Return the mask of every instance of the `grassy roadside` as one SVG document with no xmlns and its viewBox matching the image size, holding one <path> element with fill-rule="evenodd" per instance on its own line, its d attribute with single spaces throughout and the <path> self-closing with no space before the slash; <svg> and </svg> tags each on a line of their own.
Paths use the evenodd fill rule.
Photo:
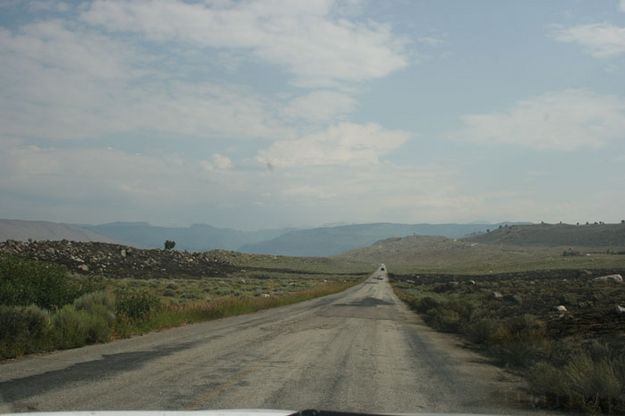
<svg viewBox="0 0 625 416">
<path fill-rule="evenodd" d="M 609 281 L 605 282 L 593 280 L 606 271 L 579 271 L 571 270 L 541 271 L 518 274 L 503 274 L 495 276 L 455 275 L 415 275 L 393 276 L 391 280 L 395 293 L 412 309 L 421 315 L 426 323 L 437 330 L 461 335 L 475 348 L 502 366 L 512 369 L 525 377 L 538 404 L 548 408 L 588 413 L 625 414 L 625 315 L 617 311 L 616 304 L 625 305 L 625 285 Z"/>
<path fill-rule="evenodd" d="M 362 280 L 361 276 L 308 275 L 301 277 L 294 274 L 265 274 L 243 278 L 111 279 L 70 275 L 63 267 L 15 257 L 0 257 L 0 360 L 18 357 L 26 354 L 78 347 L 95 343 L 100 343 L 157 330 L 252 312 L 290 304 L 342 291 Z"/>
<path fill-rule="evenodd" d="M 116 336 L 125 337 L 135 334 L 140 334 L 152 331 L 232 316 L 256 312 L 265 309 L 288 305 L 340 292 L 354 285 L 358 281 L 339 282 L 326 282 L 309 289 L 292 292 L 278 296 L 261 297 L 241 296 L 227 296 L 218 298 L 211 302 L 197 302 L 180 305 L 170 305 L 156 309 L 150 316 L 137 322 L 126 320 L 120 321 L 116 329 Z"/>
</svg>

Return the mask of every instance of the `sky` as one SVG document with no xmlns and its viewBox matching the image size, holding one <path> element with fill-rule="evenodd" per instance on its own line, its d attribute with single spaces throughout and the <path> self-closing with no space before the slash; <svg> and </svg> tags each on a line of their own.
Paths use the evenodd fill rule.
<svg viewBox="0 0 625 416">
<path fill-rule="evenodd" d="M 145 221 L 160 225 L 206 224 L 243 229 L 316 226 L 321 224 L 378 222 L 431 223 L 488 221 L 617 222 L 625 217 L 625 0 L 489 0 L 372 1 L 292 0 L 234 1 L 227 0 L 39 1 L 2 0 L 0 10 L 0 217 L 78 223 Z"/>
</svg>

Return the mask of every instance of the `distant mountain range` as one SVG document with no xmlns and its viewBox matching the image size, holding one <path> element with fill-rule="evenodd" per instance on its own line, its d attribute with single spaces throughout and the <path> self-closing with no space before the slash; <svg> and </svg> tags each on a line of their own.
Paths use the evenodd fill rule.
<svg viewBox="0 0 625 416">
<path fill-rule="evenodd" d="M 199 251 L 214 249 L 224 249 L 235 250 L 244 245 L 271 239 L 291 230 L 287 229 L 267 230 L 250 232 L 224 228 L 218 228 L 207 225 L 198 224 L 187 227 L 166 227 L 154 226 L 144 222 L 118 222 L 98 225 L 68 224 L 40 221 L 29 221 L 0 219 L 0 241 L 11 240 L 54 240 L 91 241 L 115 243 L 128 245 L 140 248 L 162 248 L 165 240 L 175 240 L 177 249 Z"/>
<path fill-rule="evenodd" d="M 203 250 L 218 249 L 238 250 L 241 246 L 272 239 L 293 229 L 275 229 L 256 231 L 243 231 L 227 228 L 219 228 L 203 224 L 195 224 L 188 227 L 169 227 L 153 226 L 146 222 L 117 222 L 99 225 L 81 225 L 80 227 L 94 232 L 125 244 L 143 248 L 161 248 L 165 240 L 175 240 L 177 249 L 201 251 Z"/>
<path fill-rule="evenodd" d="M 271 240 L 242 246 L 239 251 L 263 254 L 273 254 L 297 256 L 330 256 L 339 254 L 353 249 L 367 246 L 379 240 L 395 237 L 401 237 L 413 235 L 426 235 L 443 236 L 451 238 L 459 238 L 472 233 L 482 232 L 488 229 L 496 228 L 499 224 L 411 224 L 374 223 L 368 224 L 345 225 L 290 231 Z"/>
<path fill-rule="evenodd" d="M 186 227 L 168 227 L 154 226 L 144 222 L 118 222 L 99 225 L 84 225 L 56 223 L 40 221 L 0 220 L 0 241 L 9 239 L 22 240 L 61 240 L 113 242 L 143 248 L 161 248 L 165 240 L 175 240 L 177 249 L 199 251 L 214 249 L 227 249 L 250 253 L 297 256 L 333 256 L 357 248 L 364 247 L 382 239 L 415 235 L 434 235 L 452 238 L 459 238 L 472 233 L 478 233 L 497 228 L 498 224 L 404 224 L 382 223 L 329 226 L 302 230 L 286 229 L 279 229 L 256 231 L 244 231 L 201 224 L 197 224 Z"/>
<path fill-rule="evenodd" d="M 36 240 L 67 240 L 84 242 L 95 241 L 101 242 L 114 243 L 115 239 L 99 234 L 96 232 L 83 227 L 67 224 L 42 221 L 28 221 L 22 220 L 0 219 L 0 241 L 11 240 L 25 241 L 29 239 Z"/>
</svg>

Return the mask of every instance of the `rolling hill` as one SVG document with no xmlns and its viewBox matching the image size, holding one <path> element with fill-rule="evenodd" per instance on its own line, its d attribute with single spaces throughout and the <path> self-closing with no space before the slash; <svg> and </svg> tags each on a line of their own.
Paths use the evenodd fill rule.
<svg viewBox="0 0 625 416">
<path fill-rule="evenodd" d="M 625 268 L 625 255 L 607 254 L 604 248 L 585 249 L 580 256 L 563 256 L 563 246 L 524 246 L 500 244 L 486 244 L 437 236 L 410 236 L 399 238 L 392 238 L 379 241 L 367 247 L 356 249 L 336 257 L 357 262 L 367 262 L 373 266 L 382 263 L 386 264 L 391 273 L 423 273 L 432 272 L 441 273 L 487 274 L 493 272 L 504 272 L 533 270 L 578 268 L 583 269 L 598 268 L 607 269 L 615 267 Z"/>
<path fill-rule="evenodd" d="M 618 224 L 595 224 L 581 225 L 559 224 L 542 224 L 520 225 L 502 226 L 491 231 L 467 237 L 464 241 L 488 244 L 498 244 L 524 246 L 559 246 L 582 247 L 606 247 L 621 248 L 625 247 L 625 223 Z"/>
</svg>

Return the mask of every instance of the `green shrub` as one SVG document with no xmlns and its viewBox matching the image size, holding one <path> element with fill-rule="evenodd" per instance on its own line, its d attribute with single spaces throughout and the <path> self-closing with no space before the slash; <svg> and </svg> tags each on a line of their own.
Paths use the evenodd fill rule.
<svg viewBox="0 0 625 416">
<path fill-rule="evenodd" d="M 105 342 L 110 339 L 112 330 L 111 329 L 112 321 L 107 316 L 99 314 L 95 314 L 83 309 L 78 309 L 73 305 L 66 305 L 52 315 L 53 338 L 56 348 L 74 348 L 98 342 Z"/>
<path fill-rule="evenodd" d="M 116 309 L 117 313 L 130 320 L 139 320 L 146 319 L 160 307 L 160 302 L 157 297 L 147 292 L 134 291 L 130 292 L 122 292 L 117 295 Z"/>
<path fill-rule="evenodd" d="M 515 367 L 526 367 L 530 366 L 539 360 L 544 359 L 548 357 L 552 348 L 552 344 L 547 336 L 545 323 L 534 316 L 526 314 L 521 316 L 510 318 L 504 321 L 499 325 L 495 327 L 495 331 L 489 340 L 490 350 L 503 364 Z"/>
<path fill-rule="evenodd" d="M 8 305 L 25 306 L 33 304 L 46 309 L 54 309 L 71 302 L 79 295 L 79 289 L 69 279 L 64 269 L 58 266 L 14 257 L 0 257 L 0 304 Z"/>
<path fill-rule="evenodd" d="M 432 309 L 440 305 L 440 302 L 433 298 L 429 296 L 428 296 L 421 298 L 417 301 L 414 304 L 414 308 L 419 312 L 424 313 L 431 309 Z"/>
<path fill-rule="evenodd" d="M 52 319 L 52 323 L 54 334 L 55 345 L 60 348 L 72 348 L 82 346 L 87 343 L 88 332 L 90 317 L 86 311 L 77 310 L 73 305 L 66 305 L 53 315 Z"/>
<path fill-rule="evenodd" d="M 79 311 L 85 311 L 90 315 L 88 328 L 87 343 L 104 342 L 110 339 L 116 318 L 115 310 L 116 306 L 115 298 L 112 292 L 108 291 L 98 291 L 83 295 L 74 301 L 74 307 Z"/>
<path fill-rule="evenodd" d="M 5 358 L 10 358 L 22 355 L 26 353 L 38 351 L 46 347 L 48 337 L 50 328 L 50 322 L 49 313 L 45 310 L 33 305 L 25 307 L 0 305 L 0 357 Z"/>
<path fill-rule="evenodd" d="M 458 332 L 461 326 L 462 317 L 458 312 L 443 305 L 438 305 L 440 306 L 428 310 L 425 317 L 425 321 L 430 325 L 436 329 L 447 332 Z"/>
<path fill-rule="evenodd" d="M 477 344 L 491 344 L 496 338 L 497 334 L 501 334 L 499 331 L 500 323 L 492 319 L 484 318 L 472 322 L 466 326 L 465 333 L 471 341 Z"/>
<path fill-rule="evenodd" d="M 528 377 L 533 393 L 539 395 L 550 405 L 571 410 L 580 410 L 586 412 L 595 412 L 618 413 L 624 411 L 623 406 L 625 382 L 625 361 L 621 358 L 614 359 L 604 358 L 595 361 L 589 353 L 583 353 L 573 357 L 564 367 L 557 367 L 545 362 L 539 363 L 532 367 Z"/>
</svg>

